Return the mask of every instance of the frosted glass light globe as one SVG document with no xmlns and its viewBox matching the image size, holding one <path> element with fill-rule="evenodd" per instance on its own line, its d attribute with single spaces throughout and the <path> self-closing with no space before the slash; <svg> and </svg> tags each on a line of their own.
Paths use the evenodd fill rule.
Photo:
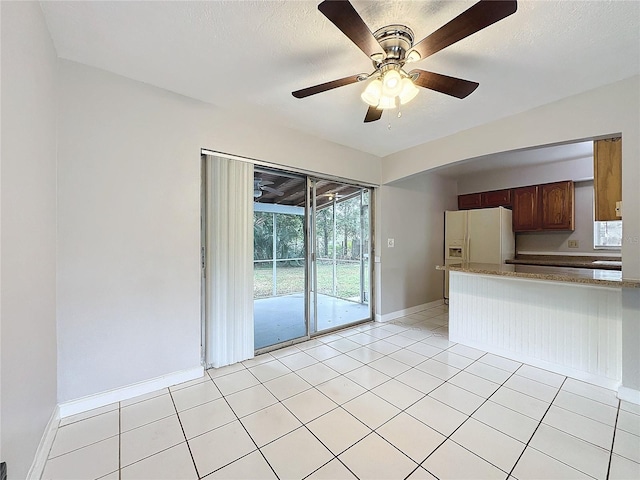
<svg viewBox="0 0 640 480">
<path fill-rule="evenodd" d="M 369 84 L 361 95 L 362 100 L 369 105 L 375 107 L 378 105 L 382 92 L 382 83 L 380 79 L 376 79 L 369 83 Z"/>
<path fill-rule="evenodd" d="M 382 92 L 383 96 L 393 97 L 397 96 L 400 92 L 402 88 L 402 79 L 400 73 L 396 70 L 389 70 L 383 75 L 382 82 Z"/>
</svg>

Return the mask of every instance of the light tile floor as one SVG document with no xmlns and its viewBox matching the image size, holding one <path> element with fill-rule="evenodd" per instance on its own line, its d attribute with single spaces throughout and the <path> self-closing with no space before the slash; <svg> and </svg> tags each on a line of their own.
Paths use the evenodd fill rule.
<svg viewBox="0 0 640 480">
<path fill-rule="evenodd" d="M 44 472 L 44 479 L 298 479 L 492 479 L 640 479 L 640 406 L 618 401 L 614 392 L 448 341 L 446 306 L 416 313 L 387 324 L 368 323 L 220 369 L 208 371 L 202 378 L 61 420 Z"/>
</svg>

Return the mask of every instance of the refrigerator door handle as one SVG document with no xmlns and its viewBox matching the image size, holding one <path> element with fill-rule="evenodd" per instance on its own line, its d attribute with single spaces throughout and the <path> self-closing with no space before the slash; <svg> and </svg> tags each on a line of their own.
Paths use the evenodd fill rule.
<svg viewBox="0 0 640 480">
<path fill-rule="evenodd" d="M 470 262 L 470 238 L 468 235 L 466 239 L 465 252 L 465 260 L 467 263 Z"/>
</svg>

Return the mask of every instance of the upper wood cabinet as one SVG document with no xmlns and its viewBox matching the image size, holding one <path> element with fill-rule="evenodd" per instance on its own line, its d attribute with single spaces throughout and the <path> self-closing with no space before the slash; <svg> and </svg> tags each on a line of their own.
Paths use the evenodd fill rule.
<svg viewBox="0 0 640 480">
<path fill-rule="evenodd" d="M 523 187 L 514 189 L 513 208 L 513 231 L 518 232 L 549 230 L 574 230 L 574 184 L 571 180 L 547 184 Z"/>
<path fill-rule="evenodd" d="M 471 193 L 473 194 L 458 195 L 458 209 L 461 210 L 473 209 L 482 207 L 481 202 L 481 193 Z"/>
<path fill-rule="evenodd" d="M 500 190 L 481 193 L 481 201 L 482 207 L 500 207 L 498 206 L 508 207 L 512 205 L 512 189 L 503 189 L 505 190 Z"/>
<path fill-rule="evenodd" d="M 505 189 L 503 190 L 466 194 L 458 196 L 458 209 L 462 210 L 480 208 L 489 208 L 502 206 L 505 207 L 511 207 L 512 203 L 512 193 L 511 189 Z"/>
<path fill-rule="evenodd" d="M 514 232 L 531 231 L 538 230 L 539 226 L 538 213 L 539 213 L 538 186 L 529 186 L 513 189 L 513 200 L 512 219 Z"/>
<path fill-rule="evenodd" d="M 606 221 L 619 220 L 622 218 L 616 214 L 616 202 L 622 201 L 622 169 L 621 148 L 622 142 L 620 137 L 594 141 L 594 185 L 595 207 L 595 221 Z"/>
<path fill-rule="evenodd" d="M 542 230 L 574 230 L 574 184 L 570 181 L 540 185 L 539 190 L 541 205 L 540 225 Z"/>
</svg>

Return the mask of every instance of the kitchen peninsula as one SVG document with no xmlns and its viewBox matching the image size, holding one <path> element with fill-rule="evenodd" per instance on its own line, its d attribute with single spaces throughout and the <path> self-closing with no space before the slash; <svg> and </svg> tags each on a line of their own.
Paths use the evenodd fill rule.
<svg viewBox="0 0 640 480">
<path fill-rule="evenodd" d="M 523 265 L 463 263 L 449 266 L 449 339 L 453 341 L 612 389 L 620 386 L 622 366 L 621 352 L 622 332 L 622 288 L 640 288 L 640 281 L 623 279 L 620 271 Z"/>
</svg>

